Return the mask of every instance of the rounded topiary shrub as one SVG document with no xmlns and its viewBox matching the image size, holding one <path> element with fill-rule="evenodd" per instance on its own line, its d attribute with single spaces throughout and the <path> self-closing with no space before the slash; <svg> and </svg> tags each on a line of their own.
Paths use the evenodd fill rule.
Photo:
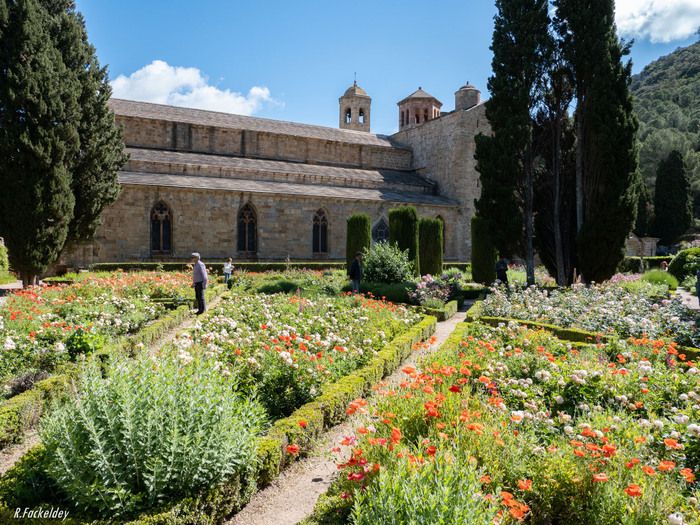
<svg viewBox="0 0 700 525">
<path fill-rule="evenodd" d="M 666 271 L 660 270 L 652 270 L 645 273 L 641 278 L 642 280 L 653 284 L 660 285 L 667 285 L 670 291 L 676 290 L 679 284 L 677 279 L 673 275 Z"/>
<path fill-rule="evenodd" d="M 258 402 L 240 396 L 233 390 L 233 376 L 227 377 L 213 359 L 192 357 L 182 346 L 177 356 L 142 357 L 134 361 L 113 364 L 104 378 L 98 363 L 85 365 L 75 396 L 44 419 L 40 435 L 46 448 L 46 471 L 61 491 L 76 507 L 96 516 L 122 516 L 157 506 L 165 502 L 192 495 L 236 476 L 242 476 L 251 471 L 255 457 L 256 439 L 263 425 L 264 413 Z"/>
<path fill-rule="evenodd" d="M 680 251 L 672 260 L 669 266 L 669 272 L 680 281 L 682 281 L 686 278 L 695 274 L 700 267 L 700 247 L 696 248 L 692 248 Z"/>
<path fill-rule="evenodd" d="M 414 270 L 413 265 L 409 260 L 407 251 L 401 251 L 395 244 L 384 242 L 380 242 L 371 247 L 369 250 L 365 250 L 363 260 L 363 280 L 376 283 L 402 283 L 412 279 Z"/>
</svg>

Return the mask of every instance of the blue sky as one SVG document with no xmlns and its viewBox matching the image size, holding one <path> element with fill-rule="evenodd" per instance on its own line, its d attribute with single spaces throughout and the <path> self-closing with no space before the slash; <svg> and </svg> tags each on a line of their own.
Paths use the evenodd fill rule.
<svg viewBox="0 0 700 525">
<path fill-rule="evenodd" d="M 468 80 L 485 93 L 491 58 L 490 45 L 495 6 L 492 0 L 356 0 L 340 2 L 335 0 L 77 0 L 78 8 L 86 18 L 89 36 L 103 65 L 107 65 L 117 94 L 125 97 L 236 112 L 271 118 L 331 126 L 338 126 L 338 98 L 352 82 L 356 71 L 358 83 L 372 96 L 372 132 L 393 133 L 397 127 L 397 101 L 421 86 L 442 101 L 446 110 L 453 109 L 453 92 Z M 662 55 L 695 41 L 694 29 L 700 26 L 700 0 L 618 0 L 618 22 L 624 37 L 637 40 L 632 53 L 635 71 Z"/>
</svg>

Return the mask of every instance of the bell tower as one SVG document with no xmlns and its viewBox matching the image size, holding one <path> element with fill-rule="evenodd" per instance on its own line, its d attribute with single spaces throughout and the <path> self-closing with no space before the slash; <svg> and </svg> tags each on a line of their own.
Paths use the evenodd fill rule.
<svg viewBox="0 0 700 525">
<path fill-rule="evenodd" d="M 339 99 L 339 127 L 342 129 L 347 129 L 366 132 L 370 132 L 370 121 L 371 99 L 363 89 L 357 85 L 356 80 L 345 92 Z"/>
</svg>

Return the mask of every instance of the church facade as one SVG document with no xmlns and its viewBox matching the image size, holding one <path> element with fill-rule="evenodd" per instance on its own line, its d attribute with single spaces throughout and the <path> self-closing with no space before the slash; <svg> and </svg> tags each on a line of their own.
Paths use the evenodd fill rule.
<svg viewBox="0 0 700 525">
<path fill-rule="evenodd" d="M 113 99 L 109 102 L 122 131 L 130 160 L 118 175 L 122 191 L 117 201 L 105 210 L 94 241 L 70 248 L 60 262 L 75 267 L 100 262 L 184 260 L 195 250 L 207 261 L 232 257 L 236 260 L 344 260 L 347 218 L 357 212 L 371 216 L 373 241 L 388 238 L 388 210 L 402 204 L 414 205 L 421 216 L 440 218 L 445 226 L 445 260 L 464 261 L 471 257 L 470 221 L 480 192 L 474 157 L 476 134 L 490 132 L 477 88 L 464 86 L 455 93 L 455 111 L 441 112 L 442 103 L 421 89 L 399 102 L 399 131 L 391 137 L 370 133 L 371 99 L 355 82 L 339 99 L 339 129 L 126 100 Z"/>
</svg>

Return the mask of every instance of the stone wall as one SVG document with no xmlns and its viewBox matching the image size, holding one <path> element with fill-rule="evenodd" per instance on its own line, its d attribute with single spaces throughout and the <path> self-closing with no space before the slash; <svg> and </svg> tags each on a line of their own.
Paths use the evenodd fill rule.
<svg viewBox="0 0 700 525">
<path fill-rule="evenodd" d="M 479 178 L 474 157 L 475 151 L 475 137 L 480 133 L 488 134 L 491 130 L 485 115 L 485 106 L 481 104 L 470 109 L 443 114 L 438 118 L 410 128 L 400 131 L 391 137 L 395 141 L 411 148 L 413 152 L 414 169 L 421 175 L 437 183 L 438 194 L 460 202 L 459 213 L 451 220 L 446 219 L 446 234 L 458 242 L 458 250 L 456 256 L 459 260 L 471 260 L 471 231 L 470 222 L 474 212 L 474 200 L 480 196 Z"/>
<path fill-rule="evenodd" d="M 83 245 L 63 255 L 61 263 L 71 267 L 85 266 L 97 262 L 165 260 L 187 259 L 192 251 L 199 251 L 205 259 L 222 259 L 229 256 L 236 258 L 237 214 L 242 205 L 250 202 L 257 211 L 258 260 L 283 260 L 288 257 L 298 260 L 311 260 L 315 258 L 341 260 L 345 259 L 346 227 L 347 217 L 354 213 L 367 213 L 372 217 L 373 225 L 383 217 L 388 218 L 388 210 L 399 204 L 390 202 L 310 198 L 160 187 L 124 185 L 119 200 L 104 211 L 102 226 L 98 229 L 93 245 Z M 150 210 L 159 199 L 168 204 L 173 214 L 172 238 L 173 252 L 170 258 L 151 259 L 150 250 Z M 452 225 L 458 222 L 457 207 L 417 205 L 418 214 L 431 217 L 441 216 L 447 222 L 446 245 L 446 259 L 457 260 L 459 238 L 452 234 Z M 327 255 L 314 257 L 312 250 L 312 218 L 320 207 L 326 211 L 329 222 L 328 239 L 329 251 Z"/>
<path fill-rule="evenodd" d="M 409 170 L 412 163 L 411 151 L 407 149 L 348 143 L 282 134 L 248 130 L 241 130 L 119 115 L 116 116 L 117 123 L 122 126 L 126 145 L 134 147 L 186 151 L 204 153 L 333 165 L 364 168 Z"/>
</svg>

